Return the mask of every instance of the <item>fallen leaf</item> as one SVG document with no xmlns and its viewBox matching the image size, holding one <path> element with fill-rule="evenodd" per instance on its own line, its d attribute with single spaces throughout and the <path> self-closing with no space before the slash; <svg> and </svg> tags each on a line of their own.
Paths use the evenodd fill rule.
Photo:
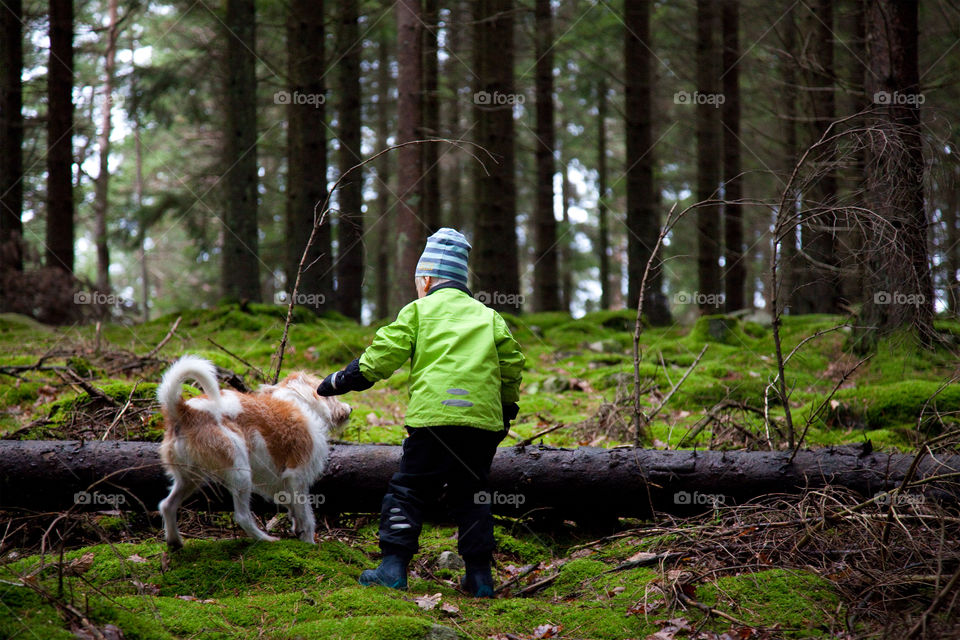
<svg viewBox="0 0 960 640">
<path fill-rule="evenodd" d="M 455 605 L 451 603 L 445 602 L 440 605 L 440 609 L 444 612 L 452 616 L 460 614 L 460 609 Z"/>
<path fill-rule="evenodd" d="M 73 559 L 63 570 L 64 575 L 73 576 L 78 576 L 84 573 L 90 569 L 94 561 L 95 556 L 91 551 L 82 555 L 81 557 Z"/>
<path fill-rule="evenodd" d="M 555 638 L 559 634 L 563 627 L 559 625 L 544 624 L 535 628 L 532 637 L 538 639 Z"/>
<path fill-rule="evenodd" d="M 429 611 L 435 608 L 439 604 L 442 597 L 442 593 L 437 593 L 430 596 L 425 595 L 415 599 L 416 604 L 422 609 Z"/>
<path fill-rule="evenodd" d="M 148 563 L 149 561 L 138 554 L 133 554 L 126 559 L 130 561 L 136 563 Z"/>
<path fill-rule="evenodd" d="M 659 554 L 642 551 L 640 551 L 631 556 L 627 560 L 627 562 L 636 563 L 651 561 L 659 556 L 657 555 Z"/>
</svg>

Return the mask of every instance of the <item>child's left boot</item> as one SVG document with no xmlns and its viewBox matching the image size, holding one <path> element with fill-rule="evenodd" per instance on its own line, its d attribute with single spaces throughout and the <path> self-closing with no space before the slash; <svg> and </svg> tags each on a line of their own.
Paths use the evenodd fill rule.
<svg viewBox="0 0 960 640">
<path fill-rule="evenodd" d="M 366 586 L 379 585 L 394 589 L 407 590 L 407 568 L 409 560 L 396 555 L 385 555 L 377 569 L 363 571 L 358 580 L 361 585 Z"/>
</svg>

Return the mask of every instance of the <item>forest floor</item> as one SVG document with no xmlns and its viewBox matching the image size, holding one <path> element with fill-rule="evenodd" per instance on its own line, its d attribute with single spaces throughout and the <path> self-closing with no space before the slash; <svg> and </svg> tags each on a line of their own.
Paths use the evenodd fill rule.
<svg viewBox="0 0 960 640">
<path fill-rule="evenodd" d="M 347 516 L 321 525 L 318 548 L 291 539 L 268 545 L 244 540 L 229 514 L 186 514 L 187 546 L 175 554 L 165 552 L 156 517 L 120 512 L 74 514 L 54 523 L 57 514 L 0 513 L 0 637 L 213 638 L 660 638 L 840 638 L 889 632 L 904 635 L 933 603 L 923 634 L 957 631 L 941 595 L 957 557 L 933 570 L 922 558 L 946 557 L 944 545 L 956 556 L 957 518 L 933 505 L 908 509 L 898 526 L 883 532 L 883 511 L 851 508 L 857 497 L 826 491 L 712 512 L 689 520 L 621 521 L 620 531 L 599 533 L 568 522 L 548 524 L 531 518 L 497 519 L 497 582 L 505 586 L 494 601 L 474 601 L 456 591 L 457 571 L 440 567 L 440 553 L 457 548 L 454 528 L 427 525 L 408 593 L 359 588 L 355 577 L 376 562 L 376 525 L 370 516 Z M 162 434 L 154 393 L 162 370 L 181 353 L 196 353 L 235 373 L 251 388 L 270 375 L 286 308 L 264 305 L 232 306 L 190 311 L 137 325 L 117 323 L 50 328 L 18 316 L 0 316 L 0 438 L 159 440 Z M 960 322 L 937 321 L 944 343 L 935 350 L 919 351 L 906 339 L 888 338 L 866 361 L 847 348 L 852 331 L 835 316 L 786 317 L 781 336 L 785 355 L 801 344 L 785 368 L 793 420 L 807 447 L 870 441 L 874 449 L 913 451 L 932 436 L 958 427 Z M 702 318 L 692 327 L 645 328 L 641 338 L 641 385 L 645 412 L 659 405 L 643 444 L 659 448 L 769 449 L 787 447 L 785 412 L 767 388 L 778 370 L 771 331 L 763 324 L 718 316 Z M 563 314 L 505 316 L 528 357 L 517 420 L 503 447 L 553 428 L 536 441 L 553 446 L 617 446 L 633 442 L 628 393 L 633 381 L 632 312 L 597 312 L 575 320 Z M 303 368 L 324 376 L 359 355 L 377 328 L 297 310 L 283 372 Z M 354 415 L 338 438 L 347 442 L 401 442 L 407 372 L 402 370 L 369 391 L 349 397 Z M 812 529 L 817 533 L 800 552 L 794 548 Z"/>
</svg>

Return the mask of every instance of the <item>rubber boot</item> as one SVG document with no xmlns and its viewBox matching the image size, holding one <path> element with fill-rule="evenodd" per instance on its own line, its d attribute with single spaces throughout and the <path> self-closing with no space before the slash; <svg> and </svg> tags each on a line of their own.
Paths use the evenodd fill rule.
<svg viewBox="0 0 960 640">
<path fill-rule="evenodd" d="M 366 586 L 379 585 L 394 589 L 407 590 L 407 570 L 408 560 L 396 555 L 385 555 L 377 569 L 363 571 L 358 580 L 361 585 Z"/>
<path fill-rule="evenodd" d="M 466 592 L 474 597 L 481 598 L 492 598 L 494 595 L 494 583 L 490 566 L 489 564 L 479 565 L 471 565 L 467 564 L 465 575 L 461 581 L 461 588 Z"/>
</svg>

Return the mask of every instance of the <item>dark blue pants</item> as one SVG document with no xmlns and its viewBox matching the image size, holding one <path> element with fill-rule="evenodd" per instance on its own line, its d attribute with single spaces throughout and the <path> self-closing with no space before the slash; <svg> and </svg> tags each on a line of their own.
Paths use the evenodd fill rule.
<svg viewBox="0 0 960 640">
<path fill-rule="evenodd" d="M 408 427 L 409 436 L 404 440 L 399 472 L 393 475 L 382 504 L 379 534 L 381 550 L 386 554 L 398 555 L 408 559 L 416 553 L 425 512 L 438 505 L 445 507 L 459 527 L 458 550 L 469 565 L 489 563 L 494 549 L 493 522 L 489 501 L 475 495 L 487 490 L 489 470 L 498 444 L 506 436 L 506 430 L 492 431 L 466 426 Z"/>
</svg>

